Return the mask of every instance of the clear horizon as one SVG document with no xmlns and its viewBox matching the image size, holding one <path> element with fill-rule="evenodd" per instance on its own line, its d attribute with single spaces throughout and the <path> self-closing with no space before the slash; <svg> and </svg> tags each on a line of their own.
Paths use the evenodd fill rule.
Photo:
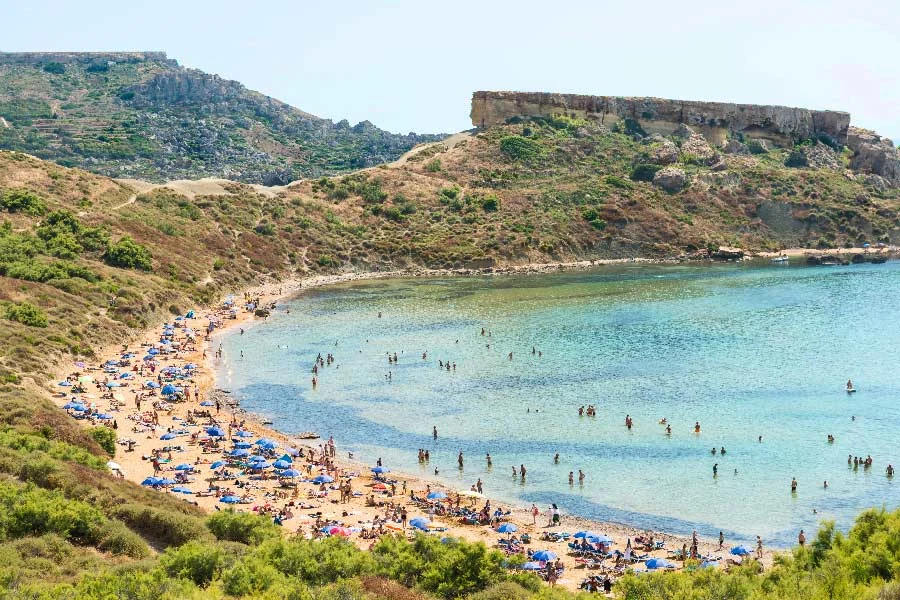
<svg viewBox="0 0 900 600">
<path fill-rule="evenodd" d="M 464 0 L 451 6 L 430 6 L 404 0 L 379 4 L 343 1 L 315 7 L 272 1 L 256 6 L 248 16 L 246 5 L 230 0 L 191 3 L 91 1 L 75 5 L 49 0 L 0 7 L 0 18 L 7 26 L 1 51 L 163 51 L 183 65 L 220 75 L 318 116 L 355 123 L 366 119 L 391 132 L 448 133 L 472 128 L 468 117 L 471 94 L 477 90 L 509 90 L 632 96 L 793 106 L 850 112 L 854 125 L 871 129 L 898 142 L 900 135 L 900 84 L 894 58 L 900 54 L 900 12 L 889 5 L 865 0 L 851 6 L 831 0 L 821 2 L 760 0 L 751 6 L 725 6 L 705 0 L 674 4 L 654 1 L 643 5 L 639 14 L 629 2 L 575 2 L 549 10 L 535 1 L 480 3 Z"/>
</svg>

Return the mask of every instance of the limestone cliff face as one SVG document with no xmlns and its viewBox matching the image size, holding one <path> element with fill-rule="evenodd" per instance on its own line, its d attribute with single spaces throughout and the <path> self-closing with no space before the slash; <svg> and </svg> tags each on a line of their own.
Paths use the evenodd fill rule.
<svg viewBox="0 0 900 600">
<path fill-rule="evenodd" d="M 88 64 L 112 62 L 123 63 L 134 63 L 151 61 L 178 67 L 178 60 L 168 59 L 165 52 L 151 51 L 137 51 L 135 52 L 18 52 L 14 53 L 0 52 L 0 63 L 8 64 L 39 65 L 54 62 L 65 64 Z"/>
<path fill-rule="evenodd" d="M 752 138 L 766 140 L 777 146 L 785 147 L 824 134 L 841 144 L 846 144 L 850 120 L 849 113 L 834 111 L 817 111 L 792 107 L 672 100 L 653 98 L 597 96 L 567 94 L 478 91 L 473 94 L 471 116 L 474 126 L 485 127 L 503 123 L 515 116 L 549 116 L 561 114 L 590 119 L 608 126 L 627 118 L 636 120 L 646 132 L 670 135 L 683 123 L 704 135 L 709 142 L 715 145 L 724 145 L 731 134 L 739 133 Z"/>
<path fill-rule="evenodd" d="M 900 154 L 892 141 L 868 130 L 850 126 L 846 145 L 854 152 L 851 158 L 851 168 L 856 171 L 881 176 L 893 185 L 900 185 Z"/>
</svg>

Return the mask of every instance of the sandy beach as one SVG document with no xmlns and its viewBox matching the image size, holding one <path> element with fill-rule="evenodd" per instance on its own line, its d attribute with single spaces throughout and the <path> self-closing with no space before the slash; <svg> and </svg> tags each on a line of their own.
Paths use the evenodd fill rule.
<svg viewBox="0 0 900 600">
<path fill-rule="evenodd" d="M 330 275 L 263 284 L 235 295 L 235 305 L 200 310 L 172 325 L 171 344 L 160 344 L 163 326 L 153 327 L 134 340 L 106 352 L 98 363 L 64 367 L 59 376 L 77 384 L 80 376 L 86 393 L 61 393 L 54 387 L 56 403 L 61 407 L 73 401 L 82 401 L 93 415 L 80 421 L 87 426 L 116 422 L 119 441 L 114 459 L 123 477 L 138 484 L 154 474 L 153 455 L 159 459 L 159 476 L 174 479 L 179 472 L 187 475 L 184 484 L 159 486 L 160 493 L 174 493 L 177 486 L 191 491 L 182 497 L 210 512 L 227 508 L 286 516 L 282 522 L 286 532 L 318 536 L 326 522 L 350 529 L 338 530 L 364 549 L 373 544 L 374 538 L 365 536 L 374 526 L 386 534 L 404 532 L 399 512 L 405 508 L 408 522 L 421 517 L 432 520 L 430 534 L 481 541 L 493 548 L 509 534 L 498 533 L 491 525 L 465 525 L 459 517 L 443 516 L 429 506 L 472 507 L 477 513 L 489 499 L 394 471 L 382 475 L 386 481 L 376 481 L 370 466 L 353 460 L 341 447 L 340 432 L 320 432 L 323 439 L 296 440 L 262 424 L 258 418 L 230 405 L 230 395 L 215 389 L 214 371 L 219 335 L 230 328 L 248 327 L 262 319 L 244 308 L 244 299 L 255 299 L 264 308 L 306 289 L 355 280 L 418 276 L 458 276 L 486 274 L 475 270 L 444 271 L 419 270 L 415 271 Z M 632 563 L 609 559 L 592 569 L 566 545 L 575 539 L 546 539 L 550 536 L 586 530 L 613 538 L 607 550 L 625 553 L 631 539 L 631 556 L 667 558 L 679 569 L 683 563 L 672 553 L 692 545 L 691 539 L 614 523 L 594 522 L 563 512 L 557 525 L 550 525 L 549 506 L 540 506 L 536 519 L 529 508 L 490 501 L 490 514 L 502 505 L 501 522 L 512 522 L 517 528 L 514 536 L 530 535 L 530 543 L 519 546 L 520 550 L 552 550 L 566 568 L 557 585 L 576 590 L 587 575 L 607 573 L 614 578 L 626 568 L 645 569 L 643 560 Z M 286 456 L 300 475 L 290 479 L 274 477 L 272 468 L 253 472 L 225 453 L 233 450 L 233 440 L 244 441 L 250 454 L 260 449 L 256 442 L 264 437 L 276 442 L 268 454 L 269 464 Z M 496 268 L 491 273 L 534 273 L 633 262 L 629 259 Z M 729 539 L 721 549 L 717 540 L 698 539 L 698 554 L 716 559 L 722 569 L 731 558 Z M 167 403 L 145 382 L 184 387 L 186 399 Z M 435 503 L 413 501 L 411 494 L 424 499 L 429 492 L 443 492 L 448 498 Z M 342 503 L 338 483 L 349 480 L 353 495 Z M 103 363 L 120 361 L 125 353 L 132 353 L 129 364 L 103 370 Z M 322 486 L 306 481 L 320 475 L 329 475 L 335 482 Z M 328 456 L 324 446 L 330 433 L 336 435 L 333 456 Z M 205 430 L 216 425 L 228 434 L 220 438 L 210 437 Z M 645 552 L 635 538 L 652 538 L 654 549 Z M 185 377 L 168 381 L 159 374 L 169 368 Z M 225 504 L 220 500 L 227 494 L 244 499 L 240 504 Z M 160 350 L 150 361 L 141 360 L 153 348 Z M 771 564 L 773 553 L 765 550 L 763 565 Z M 207 337 L 210 321 L 221 324 Z M 211 463 L 224 460 L 228 466 L 220 467 L 214 470 Z M 107 413 L 113 419 L 97 420 L 95 415 Z M 137 394 L 143 394 L 141 410 L 136 407 Z M 189 465 L 191 470 L 177 471 L 178 465 Z M 69 414 L 84 414 L 80 411 L 69 409 Z"/>
</svg>

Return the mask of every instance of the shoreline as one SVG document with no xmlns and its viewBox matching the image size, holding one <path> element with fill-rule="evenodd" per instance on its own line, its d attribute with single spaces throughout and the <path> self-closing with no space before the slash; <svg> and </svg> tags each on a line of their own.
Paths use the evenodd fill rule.
<svg viewBox="0 0 900 600">
<path fill-rule="evenodd" d="M 403 278 L 512 275 L 538 274 L 570 270 L 584 270 L 611 265 L 638 264 L 669 264 L 686 262 L 675 259 L 610 259 L 564 263 L 516 265 L 484 269 L 412 269 L 378 272 L 358 272 L 295 278 L 263 283 L 234 294 L 237 308 L 244 293 L 260 298 L 260 306 L 264 307 L 294 297 L 305 290 L 348 282 Z M 511 510 L 511 520 L 520 526 L 520 532 L 533 534 L 532 549 L 546 547 L 556 549 L 568 570 L 576 566 L 564 545 L 539 541 L 536 536 L 545 531 L 574 531 L 590 529 L 609 535 L 617 541 L 613 548 L 624 549 L 624 539 L 649 534 L 649 530 L 625 523 L 596 521 L 575 514 L 563 515 L 559 527 L 545 528 L 545 507 L 539 507 L 541 513 L 536 526 L 531 524 L 530 511 L 514 502 L 502 501 L 503 505 Z M 197 349 L 177 356 L 173 362 L 202 364 L 202 372 L 190 383 L 199 387 L 202 399 L 207 398 L 216 390 L 216 367 L 212 349 L 214 340 L 240 326 L 247 327 L 262 321 L 251 312 L 238 309 L 237 318 L 224 320 L 203 342 L 198 336 Z M 120 438 L 128 436 L 138 438 L 139 451 L 127 455 L 119 445 L 114 460 L 122 465 L 126 478 L 138 484 L 152 472 L 148 461 L 140 461 L 140 456 L 155 446 L 161 446 L 155 435 L 142 439 L 119 428 Z M 315 449 L 325 439 L 301 440 L 264 423 L 261 416 L 243 410 L 241 417 L 249 422 L 247 428 L 258 435 L 276 439 L 287 447 L 292 445 Z M 490 547 L 499 534 L 483 526 L 464 525 L 437 516 L 441 526 L 448 527 L 447 534 L 473 541 L 483 541 Z M 336 457 L 335 464 L 341 473 L 359 473 L 354 479 L 354 488 L 365 490 L 372 485 L 365 462 Z M 391 471 L 390 477 L 406 483 L 409 489 L 422 490 L 429 485 L 455 491 L 451 485 L 423 476 Z M 204 308 L 197 311 L 190 324 L 199 332 L 204 329 L 207 319 L 224 316 L 222 308 Z M 690 537 L 660 531 L 651 531 L 655 540 L 666 541 L 668 549 L 680 548 L 683 543 L 690 545 Z M 159 337 L 159 325 L 144 331 L 127 345 L 130 349 L 138 345 L 149 344 Z M 728 559 L 728 544 L 723 551 L 717 551 L 718 541 L 700 538 L 699 548 L 702 554 L 712 553 Z M 559 583 L 570 589 L 576 589 L 581 574 L 588 575 L 593 571 L 579 569 L 568 573 Z M 199 408 L 194 400 L 176 404 L 172 415 L 183 415 L 187 409 Z M 194 500 L 206 513 L 218 508 L 215 502 L 199 497 Z M 766 549 L 763 561 L 764 566 L 769 566 L 782 549 Z M 285 523 L 290 530 L 307 525 L 311 520 L 302 518 Z M 369 517 L 372 513 L 351 502 L 353 516 Z M 119 353 L 105 349 L 97 364 L 119 357 Z M 132 410 L 130 401 L 124 397 L 123 410 L 115 417 L 124 421 L 125 413 Z M 808 249 L 794 249 L 792 256 L 824 252 Z M 60 398 L 58 392 L 53 399 L 61 407 L 68 396 Z M 62 373 L 62 379 L 74 369 L 70 364 Z M 208 352 L 205 359 L 199 358 L 205 345 Z M 368 546 L 366 540 L 355 540 L 358 545 Z M 125 388 L 127 394 L 134 392 L 134 388 Z M 394 499 L 409 500 L 400 494 Z"/>
</svg>

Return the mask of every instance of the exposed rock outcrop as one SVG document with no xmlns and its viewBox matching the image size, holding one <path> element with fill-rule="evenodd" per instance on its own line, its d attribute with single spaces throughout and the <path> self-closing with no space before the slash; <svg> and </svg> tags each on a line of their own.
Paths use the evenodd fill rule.
<svg viewBox="0 0 900 600">
<path fill-rule="evenodd" d="M 676 193 L 684 188 L 687 183 L 687 175 L 683 169 L 672 167 L 667 167 L 657 171 L 653 179 L 653 184 L 659 187 L 669 193 Z"/>
<path fill-rule="evenodd" d="M 672 141 L 661 136 L 653 136 L 649 141 L 651 142 L 650 159 L 654 164 L 665 165 L 676 163 L 678 161 L 680 152 L 678 146 Z"/>
<path fill-rule="evenodd" d="M 900 153 L 890 139 L 883 137 L 872 131 L 855 127 L 850 127 L 847 139 L 847 145 L 853 152 L 851 159 L 851 169 L 863 173 L 870 173 L 882 177 L 894 185 L 900 185 Z"/>
<path fill-rule="evenodd" d="M 697 133 L 692 133 L 689 137 L 682 142 L 681 151 L 683 155 L 692 157 L 707 165 L 711 165 L 719 162 L 719 155 L 709 144 L 703 136 Z"/>
<path fill-rule="evenodd" d="M 529 93 L 494 91 L 480 91 L 473 94 L 471 116 L 473 125 L 484 127 L 503 123 L 512 117 L 545 116 L 564 114 L 587 119 L 610 125 L 627 118 L 636 120 L 645 131 L 669 136 L 683 123 L 699 132 L 713 145 L 722 146 L 732 134 L 747 134 L 767 140 L 777 146 L 788 147 L 800 141 L 826 135 L 841 144 L 846 143 L 850 117 L 849 113 L 834 111 L 816 111 L 801 108 L 646 98 L 577 95 L 571 94 Z"/>
</svg>

